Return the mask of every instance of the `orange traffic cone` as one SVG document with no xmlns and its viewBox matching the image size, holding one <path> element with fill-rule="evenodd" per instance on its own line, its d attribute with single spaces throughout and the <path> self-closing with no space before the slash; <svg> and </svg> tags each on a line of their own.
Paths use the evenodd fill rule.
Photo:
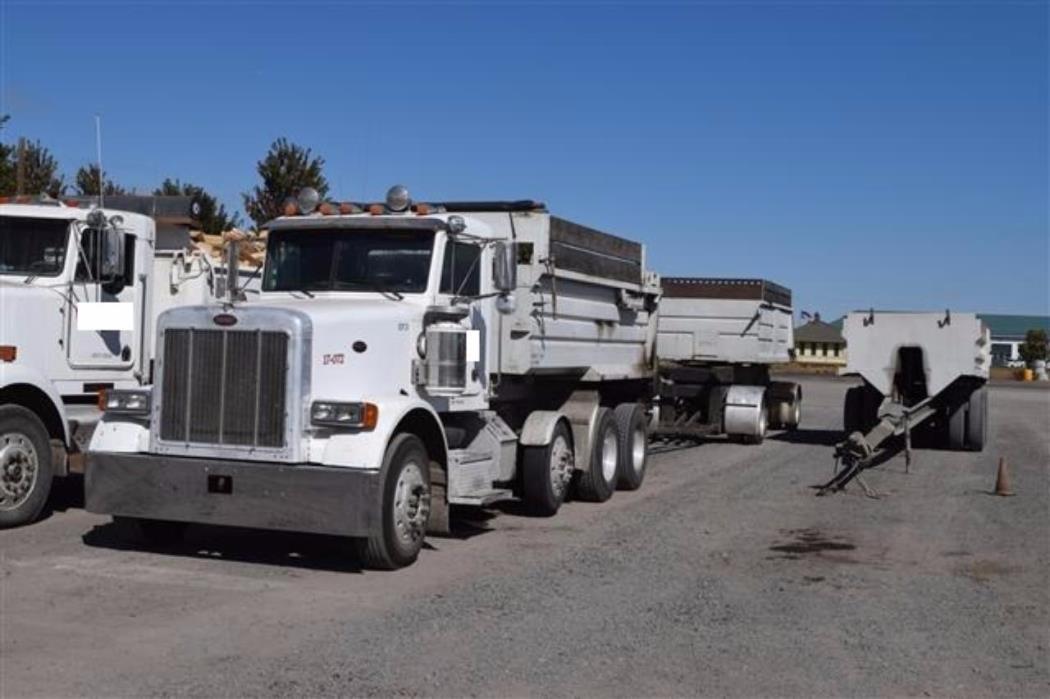
<svg viewBox="0 0 1050 699">
<path fill-rule="evenodd" d="M 999 463 L 995 486 L 994 494 L 998 496 L 1013 496 L 1015 493 L 1011 490 L 1010 483 L 1009 472 L 1005 458 L 1001 457 Z"/>
</svg>

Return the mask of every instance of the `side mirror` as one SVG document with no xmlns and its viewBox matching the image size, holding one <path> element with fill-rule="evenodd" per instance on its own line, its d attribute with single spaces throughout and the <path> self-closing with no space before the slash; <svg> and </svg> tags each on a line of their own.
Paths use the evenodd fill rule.
<svg viewBox="0 0 1050 699">
<path fill-rule="evenodd" d="M 100 280 L 107 283 L 117 281 L 123 273 L 124 267 L 124 235 L 113 226 L 107 226 L 102 233 L 102 243 L 99 262 L 99 274 Z"/>
<path fill-rule="evenodd" d="M 517 270 L 516 245 L 497 241 L 493 246 L 493 266 L 492 273 L 494 290 L 506 294 L 515 290 L 517 283 L 516 274 Z"/>
</svg>

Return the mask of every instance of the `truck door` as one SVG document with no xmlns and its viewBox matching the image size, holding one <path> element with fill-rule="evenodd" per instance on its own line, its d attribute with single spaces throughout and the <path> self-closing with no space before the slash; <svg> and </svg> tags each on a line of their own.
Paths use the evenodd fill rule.
<svg viewBox="0 0 1050 699">
<path fill-rule="evenodd" d="M 119 236 L 107 235 L 108 231 L 97 228 L 80 228 L 77 248 L 77 231 L 71 237 L 77 264 L 75 275 L 67 300 L 66 323 L 66 346 L 69 365 L 73 368 L 131 369 L 134 365 L 140 350 L 136 337 L 136 329 L 141 322 L 141 296 L 135 280 L 135 235 L 120 231 Z M 129 304 L 122 307 L 107 308 L 93 304 Z M 131 317 L 130 327 L 123 321 Z M 114 245 L 120 245 L 123 249 L 113 250 Z"/>
</svg>

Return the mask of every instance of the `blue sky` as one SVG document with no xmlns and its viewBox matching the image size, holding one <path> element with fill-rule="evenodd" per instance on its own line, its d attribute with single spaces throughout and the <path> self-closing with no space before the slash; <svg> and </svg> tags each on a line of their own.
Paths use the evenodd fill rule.
<svg viewBox="0 0 1050 699">
<path fill-rule="evenodd" d="M 651 266 L 665 275 L 764 276 L 793 287 L 798 308 L 833 316 L 852 308 L 954 309 L 1009 313 L 1050 313 L 1048 206 L 1048 9 L 1047 3 L 845 2 L 502 3 L 64 2 L 0 0 L 0 112 L 13 115 L 3 138 L 37 137 L 53 150 L 68 174 L 94 157 L 94 114 L 102 114 L 105 167 L 120 184 L 145 190 L 169 176 L 201 184 L 239 211 L 241 193 L 256 183 L 255 164 L 275 137 L 285 136 L 322 154 L 335 197 L 379 199 L 390 183 L 405 182 L 418 199 L 537 198 L 562 216 L 647 243 Z"/>
</svg>

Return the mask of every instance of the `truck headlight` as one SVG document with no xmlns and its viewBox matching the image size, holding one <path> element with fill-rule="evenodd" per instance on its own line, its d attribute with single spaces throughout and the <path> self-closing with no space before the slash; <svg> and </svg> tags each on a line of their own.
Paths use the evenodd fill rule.
<svg viewBox="0 0 1050 699">
<path fill-rule="evenodd" d="M 102 409 L 107 413 L 134 415 L 148 415 L 151 407 L 151 392 L 138 390 L 106 390 L 102 402 Z"/>
<path fill-rule="evenodd" d="M 368 429 L 372 429 L 376 426 L 378 419 L 378 408 L 375 404 L 364 402 L 347 402 L 315 401 L 311 406 L 311 423 L 318 426 L 335 427 L 350 427 Z"/>
</svg>

